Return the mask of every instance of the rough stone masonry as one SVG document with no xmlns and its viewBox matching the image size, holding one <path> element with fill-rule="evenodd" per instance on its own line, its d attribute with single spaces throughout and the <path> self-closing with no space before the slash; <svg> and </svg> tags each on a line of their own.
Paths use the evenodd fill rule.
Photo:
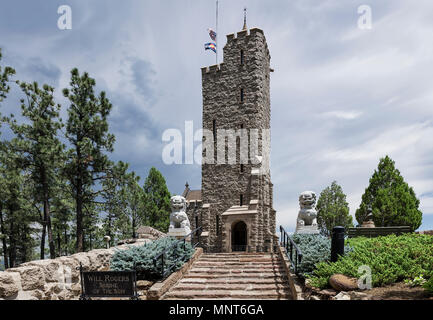
<svg viewBox="0 0 433 320">
<path fill-rule="evenodd" d="M 218 65 L 202 68 L 203 118 L 203 128 L 214 132 L 214 152 L 215 164 L 202 162 L 202 191 L 190 190 L 187 184 L 184 194 L 188 202 L 188 213 L 193 229 L 203 226 L 202 240 L 204 249 L 208 251 L 220 252 L 249 251 L 253 252 L 270 250 L 278 242 L 275 232 L 275 218 L 276 212 L 273 208 L 273 188 L 269 170 L 260 173 L 260 168 L 269 168 L 269 155 L 264 153 L 264 131 L 270 131 L 270 71 L 270 55 L 263 31 L 257 28 L 249 29 L 245 27 L 242 31 L 227 35 L 227 43 L 224 49 L 224 62 Z M 218 133 L 219 129 L 233 130 L 237 132 L 236 164 L 216 164 L 217 139 L 227 139 Z M 259 130 L 258 143 L 261 154 L 261 163 L 255 164 L 251 157 L 252 147 L 250 143 L 251 130 Z M 240 163 L 240 140 L 243 134 L 247 135 L 250 158 L 247 163 Z M 203 157 L 208 156 L 204 147 Z M 203 146 L 207 140 L 204 136 Z"/>
</svg>

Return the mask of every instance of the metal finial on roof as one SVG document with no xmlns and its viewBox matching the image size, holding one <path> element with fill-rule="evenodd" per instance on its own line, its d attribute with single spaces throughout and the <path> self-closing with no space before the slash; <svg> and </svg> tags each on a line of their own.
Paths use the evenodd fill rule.
<svg viewBox="0 0 433 320">
<path fill-rule="evenodd" d="M 189 186 L 188 182 L 186 182 L 185 187 L 188 188 Z"/>
<path fill-rule="evenodd" d="M 247 30 L 247 25 L 246 21 L 247 17 L 247 9 L 248 8 L 244 7 L 244 23 L 243 30 Z"/>
</svg>

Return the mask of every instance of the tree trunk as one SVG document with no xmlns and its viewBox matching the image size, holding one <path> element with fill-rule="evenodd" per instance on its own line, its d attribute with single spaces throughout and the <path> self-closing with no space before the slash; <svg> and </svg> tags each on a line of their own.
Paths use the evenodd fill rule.
<svg viewBox="0 0 433 320">
<path fill-rule="evenodd" d="M 51 221 L 50 214 L 50 209 L 48 199 L 44 199 L 44 217 L 46 225 L 47 232 L 48 234 L 48 238 L 50 253 L 50 257 L 51 259 L 55 259 L 56 257 L 54 240 L 53 238 Z"/>
<path fill-rule="evenodd" d="M 46 170 L 43 164 L 41 167 L 42 187 L 43 187 L 43 191 L 44 221 L 44 225 L 46 225 L 46 227 L 48 234 L 48 239 L 50 252 L 50 256 L 51 260 L 56 258 L 55 247 L 52 231 L 50 212 L 49 197 L 49 187 L 47 181 Z"/>
<path fill-rule="evenodd" d="M 67 229 L 65 225 L 64 235 L 65 237 L 64 236 L 65 242 L 65 254 L 67 257 L 68 253 L 68 244 Z"/>
<path fill-rule="evenodd" d="M 44 260 L 45 256 L 45 249 L 46 231 L 46 223 L 45 212 L 44 215 L 42 223 L 42 233 L 41 237 L 40 254 L 40 259 L 43 260 Z"/>
<path fill-rule="evenodd" d="M 136 227 L 136 223 L 134 214 L 133 213 L 132 220 L 132 238 L 135 239 L 136 239 L 136 231 L 135 233 Z"/>
<path fill-rule="evenodd" d="M 16 256 L 16 243 L 14 235 L 15 230 L 14 229 L 14 225 L 13 220 L 12 218 L 10 224 L 9 241 L 10 245 L 9 252 L 9 267 L 12 268 L 15 266 Z"/>
<path fill-rule="evenodd" d="M 4 259 L 4 263 L 5 269 L 7 269 L 9 268 L 8 251 L 6 239 L 6 234 L 4 226 L 3 215 L 3 211 L 1 207 L 0 208 L 0 232 L 2 235 L 2 242 Z"/>
<path fill-rule="evenodd" d="M 83 225 L 82 226 L 83 221 L 82 210 L 83 205 L 82 200 L 82 190 L 81 179 L 78 179 L 77 184 L 76 200 L 77 210 L 77 231 L 76 229 L 77 237 L 77 252 L 83 252 L 84 248 Z"/>
<path fill-rule="evenodd" d="M 61 256 L 61 241 L 60 234 L 58 231 L 57 236 L 57 241 L 58 251 L 58 255 Z"/>
</svg>

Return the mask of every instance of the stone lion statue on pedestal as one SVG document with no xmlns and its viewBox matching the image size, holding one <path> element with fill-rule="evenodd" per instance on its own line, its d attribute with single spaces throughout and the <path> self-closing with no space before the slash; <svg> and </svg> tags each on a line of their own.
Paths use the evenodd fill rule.
<svg viewBox="0 0 433 320">
<path fill-rule="evenodd" d="M 316 196 L 315 192 L 311 191 L 306 191 L 300 194 L 299 200 L 300 206 L 300 210 L 298 214 L 296 231 L 304 230 L 308 230 L 307 234 L 308 233 L 318 233 L 317 220 L 317 212 L 315 209 L 316 200 Z"/>
<path fill-rule="evenodd" d="M 176 235 L 180 235 L 180 233 L 187 235 L 191 232 L 189 219 L 186 213 L 186 199 L 181 196 L 172 196 L 171 199 L 171 205 L 172 211 L 170 215 L 170 220 L 169 233 L 176 233 Z"/>
</svg>

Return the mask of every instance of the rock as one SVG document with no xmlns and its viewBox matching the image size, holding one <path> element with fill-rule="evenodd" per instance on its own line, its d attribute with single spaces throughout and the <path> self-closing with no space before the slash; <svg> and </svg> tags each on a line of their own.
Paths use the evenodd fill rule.
<svg viewBox="0 0 433 320">
<path fill-rule="evenodd" d="M 4 272 L 0 272 L 0 298 L 5 298 L 10 297 L 17 294 L 19 290 L 18 286 L 14 280 L 13 274 Z"/>
<path fill-rule="evenodd" d="M 317 293 L 320 295 L 326 297 L 332 297 L 338 294 L 337 293 L 335 290 L 331 289 L 324 289 L 326 290 L 322 290 Z"/>
<path fill-rule="evenodd" d="M 47 300 L 47 299 L 43 291 L 41 290 L 35 290 L 28 293 L 37 300 Z"/>
<path fill-rule="evenodd" d="M 355 291 L 351 291 L 350 293 L 349 291 L 349 295 L 351 299 L 352 300 L 371 300 L 372 296 L 365 293 Z"/>
<path fill-rule="evenodd" d="M 21 284 L 24 291 L 36 290 L 37 289 L 43 289 L 45 283 L 45 279 L 43 269 L 37 266 L 26 266 L 22 267 L 9 269 L 5 272 L 19 272 L 21 279 Z"/>
<path fill-rule="evenodd" d="M 351 278 L 341 274 L 335 274 L 330 277 L 329 282 L 332 288 L 338 291 L 350 291 L 357 290 L 358 288 L 357 279 L 355 278 Z"/>
<path fill-rule="evenodd" d="M 153 282 L 144 280 L 140 280 L 138 281 L 137 282 L 137 288 L 140 290 L 146 290 L 152 286 L 153 284 Z"/>
<path fill-rule="evenodd" d="M 77 266 L 79 266 L 81 262 L 81 264 L 85 270 L 86 270 L 91 267 L 90 259 L 89 258 L 89 254 L 85 253 L 78 253 L 71 256 L 69 257 L 77 261 Z"/>
<path fill-rule="evenodd" d="M 76 269 L 79 265 L 79 264 L 76 259 L 74 259 L 70 257 L 62 257 L 57 259 L 63 266 L 62 270 L 64 278 L 64 282 L 68 284 L 76 282 L 79 282 L 79 270 Z"/>
<path fill-rule="evenodd" d="M 312 295 L 311 297 L 310 295 L 310 300 L 321 300 L 318 296 Z"/>
<path fill-rule="evenodd" d="M 346 292 L 342 291 L 334 297 L 333 296 L 332 300 L 351 300 L 351 298 L 349 294 Z"/>
<path fill-rule="evenodd" d="M 56 259 L 52 260 L 51 259 L 47 260 L 39 260 L 26 263 L 20 266 L 34 266 L 39 267 L 43 270 L 46 283 L 47 282 L 63 282 L 63 277 L 64 279 L 62 264 Z"/>
</svg>

